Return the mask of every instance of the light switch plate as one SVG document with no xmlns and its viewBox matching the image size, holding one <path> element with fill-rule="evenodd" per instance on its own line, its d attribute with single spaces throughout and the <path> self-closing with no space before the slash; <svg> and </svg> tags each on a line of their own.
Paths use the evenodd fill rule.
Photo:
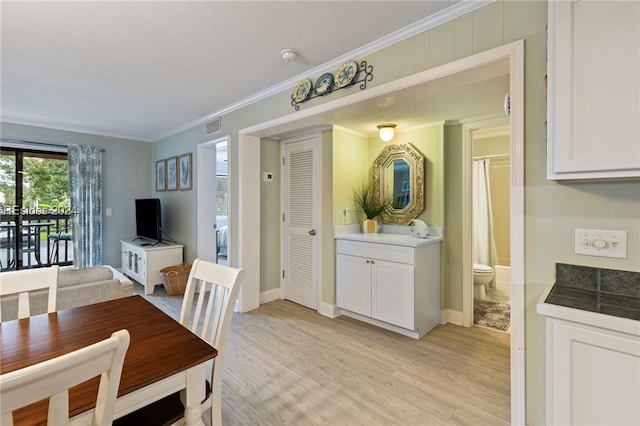
<svg viewBox="0 0 640 426">
<path fill-rule="evenodd" d="M 575 253 L 581 255 L 627 259 L 627 231 L 575 229 Z"/>
</svg>

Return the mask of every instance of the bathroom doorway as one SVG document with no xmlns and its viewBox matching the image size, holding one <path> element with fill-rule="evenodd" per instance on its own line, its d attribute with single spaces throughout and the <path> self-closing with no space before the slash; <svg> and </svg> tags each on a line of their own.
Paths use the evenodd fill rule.
<svg viewBox="0 0 640 426">
<path fill-rule="evenodd" d="M 471 153 L 472 239 L 473 324 L 498 330 L 509 332 L 511 303 L 510 298 L 510 164 L 510 131 L 509 126 L 491 127 L 474 129 L 471 133 Z"/>
<path fill-rule="evenodd" d="M 474 122 L 463 125 L 463 156 L 464 160 L 463 176 L 463 232 L 464 236 L 463 255 L 463 326 L 470 327 L 477 325 L 506 332 L 511 332 L 511 248 L 512 188 L 511 151 L 513 145 L 509 117 Z"/>
</svg>

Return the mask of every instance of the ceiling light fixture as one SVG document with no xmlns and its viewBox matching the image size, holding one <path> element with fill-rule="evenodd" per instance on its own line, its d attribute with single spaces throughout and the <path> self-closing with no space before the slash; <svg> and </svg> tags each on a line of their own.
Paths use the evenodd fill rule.
<svg viewBox="0 0 640 426">
<path fill-rule="evenodd" d="M 395 131 L 396 124 L 381 124 L 376 127 L 379 129 L 379 138 L 385 142 L 388 142 L 393 139 Z"/>
<path fill-rule="evenodd" d="M 295 49 L 288 48 L 286 49 L 281 50 L 281 55 L 283 59 L 289 62 L 291 62 L 295 60 L 299 54 Z"/>
</svg>

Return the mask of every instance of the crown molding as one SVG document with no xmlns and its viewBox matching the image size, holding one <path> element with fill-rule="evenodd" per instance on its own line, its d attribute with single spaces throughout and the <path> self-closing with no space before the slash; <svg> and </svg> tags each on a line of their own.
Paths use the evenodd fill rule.
<svg viewBox="0 0 640 426">
<path fill-rule="evenodd" d="M 61 126 L 47 125 L 43 125 L 42 123 L 32 122 L 24 120 L 14 120 L 10 118 L 8 119 L 3 119 L 2 124 L 9 124 L 29 126 L 41 128 L 85 134 L 114 138 L 147 142 L 154 142 L 154 139 L 137 137 L 134 136 L 104 132 L 82 128 L 78 128 Z"/>
<path fill-rule="evenodd" d="M 156 136 L 152 139 L 156 141 L 176 134 L 202 124 L 212 119 L 235 111 L 295 86 L 300 80 L 312 76 L 319 75 L 329 69 L 337 68 L 344 62 L 353 58 L 364 57 L 404 40 L 494 2 L 496 0 L 464 0 L 436 14 L 430 16 L 372 42 L 303 73 L 283 81 L 251 96 L 247 97 L 198 119 L 185 124 L 179 127 Z"/>
</svg>

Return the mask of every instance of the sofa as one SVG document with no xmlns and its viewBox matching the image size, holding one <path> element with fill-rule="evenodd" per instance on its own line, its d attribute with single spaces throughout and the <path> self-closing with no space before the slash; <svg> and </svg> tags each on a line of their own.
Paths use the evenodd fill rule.
<svg viewBox="0 0 640 426">
<path fill-rule="evenodd" d="M 133 295 L 133 283 L 121 273 L 109 266 L 96 267 L 60 269 L 58 275 L 57 310 L 60 310 L 107 301 Z M 17 295 L 9 295 L 1 297 L 1 321 L 7 321 L 17 318 Z M 30 312 L 32 316 L 47 312 L 47 290 L 34 291 L 30 296 Z"/>
</svg>

